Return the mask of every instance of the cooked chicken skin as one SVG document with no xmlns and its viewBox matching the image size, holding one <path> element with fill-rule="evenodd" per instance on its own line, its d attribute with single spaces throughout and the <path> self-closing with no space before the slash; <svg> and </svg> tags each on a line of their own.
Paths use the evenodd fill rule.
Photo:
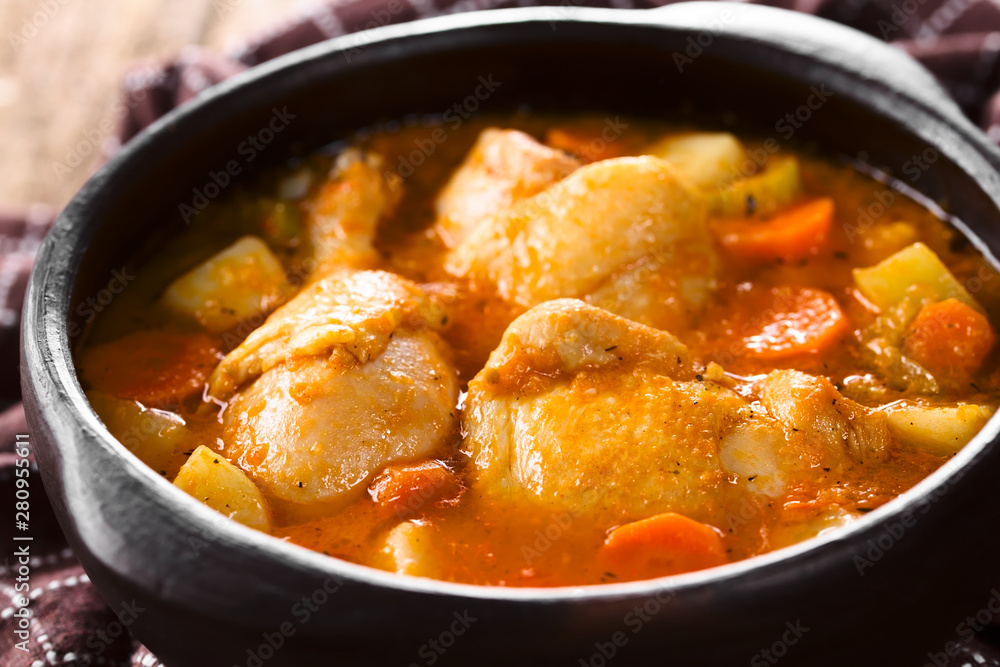
<svg viewBox="0 0 1000 667">
<path fill-rule="evenodd" d="M 405 332 L 392 338 L 384 352 L 373 360 L 346 371 L 323 357 L 313 357 L 269 370 L 240 395 L 227 411 L 224 438 L 228 452 L 238 459 L 240 466 L 277 498 L 302 503 L 333 500 L 366 487 L 368 479 L 387 464 L 435 454 L 453 431 L 457 384 L 454 372 L 431 336 Z"/>
<path fill-rule="evenodd" d="M 501 297 L 524 308 L 562 297 L 582 298 L 592 294 L 599 304 L 625 310 L 635 303 L 635 281 L 626 276 L 633 269 L 666 276 L 664 281 L 649 281 L 659 289 L 655 297 L 646 299 L 650 310 L 665 309 L 683 320 L 685 312 L 699 309 L 707 290 L 695 284 L 709 285 L 716 271 L 716 252 L 705 222 L 705 207 L 702 196 L 676 176 L 672 165 L 655 157 L 645 156 L 606 160 L 586 165 L 537 195 L 522 200 L 482 221 L 447 257 L 445 268 L 452 274 L 495 285 Z"/>
<path fill-rule="evenodd" d="M 452 247 L 466 238 L 480 221 L 522 199 L 536 194 L 571 173 L 581 165 L 579 161 L 563 152 L 543 145 L 530 136 L 520 131 L 489 128 L 483 131 L 463 163 L 438 195 L 435 206 L 438 220 L 435 228 L 448 246 Z"/>
<path fill-rule="evenodd" d="M 304 289 L 297 297 L 278 310 L 236 350 L 222 361 L 209 382 L 213 396 L 230 401 L 224 415 L 225 453 L 274 497 L 295 503 L 334 502 L 361 492 L 372 475 L 387 464 L 436 454 L 454 432 L 458 382 L 445 345 L 433 331 L 439 315 L 415 285 L 391 273 L 364 271 L 331 275 Z"/>
<path fill-rule="evenodd" d="M 612 521 L 630 521 L 669 511 L 722 527 L 735 508 L 761 494 L 777 497 L 823 474 L 819 466 L 851 466 L 855 441 L 866 436 L 828 438 L 820 429 L 836 426 L 838 434 L 878 428 L 879 419 L 811 376 L 773 374 L 764 384 L 764 407 L 695 372 L 686 347 L 669 333 L 635 323 L 579 301 L 563 299 L 536 306 L 513 322 L 483 371 L 470 384 L 463 424 L 464 448 L 474 462 L 474 484 L 482 491 L 529 499 L 561 511 L 593 513 Z M 827 413 L 826 400 L 847 401 L 836 417 Z M 781 404 L 769 405 L 769 396 L 784 392 Z M 813 462 L 817 448 L 825 455 Z"/>
<path fill-rule="evenodd" d="M 393 333 L 400 328 L 418 330 L 435 326 L 442 316 L 415 284 L 394 274 L 380 271 L 344 272 L 332 274 L 306 287 L 293 299 L 277 310 L 236 349 L 229 353 L 215 369 L 209 379 L 209 393 L 218 399 L 227 400 L 236 389 L 275 366 L 304 357 L 321 356 L 345 369 L 367 362 L 384 351 Z"/>
<path fill-rule="evenodd" d="M 717 259 L 715 252 L 675 252 L 664 250 L 648 255 L 616 271 L 596 289 L 583 297 L 586 302 L 637 322 L 679 334 L 692 323 L 692 318 L 708 304 L 715 286 Z"/>
<path fill-rule="evenodd" d="M 629 521 L 672 510 L 714 525 L 723 525 L 728 507 L 734 507 L 743 492 L 719 463 L 717 441 L 733 424 L 748 419 L 750 408 L 735 392 L 717 384 L 698 380 L 685 346 L 669 333 L 641 325 L 575 300 L 556 300 L 531 309 L 512 324 L 484 370 L 471 383 L 462 425 L 466 435 L 463 447 L 473 460 L 475 484 L 484 491 L 526 497 L 561 511 L 596 513 L 613 521 Z"/>
</svg>

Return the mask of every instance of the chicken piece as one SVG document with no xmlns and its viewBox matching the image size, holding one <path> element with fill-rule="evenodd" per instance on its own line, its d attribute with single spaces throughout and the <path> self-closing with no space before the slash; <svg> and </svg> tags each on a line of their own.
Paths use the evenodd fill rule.
<svg viewBox="0 0 1000 667">
<path fill-rule="evenodd" d="M 534 195 L 568 175 L 580 166 L 579 161 L 563 152 L 544 145 L 521 131 L 489 128 L 483 131 L 463 163 L 454 174 L 436 200 L 437 223 L 436 228 L 448 247 L 453 247 L 460 242 L 486 217 L 524 198 Z"/>
<path fill-rule="evenodd" d="M 685 346 L 671 334 L 632 322 L 581 302 L 567 299 L 549 302 L 533 308 L 512 323 L 484 370 L 471 381 L 463 419 L 464 449 L 472 459 L 474 484 L 487 492 L 520 496 L 560 511 L 595 513 L 611 522 L 629 521 L 673 511 L 714 526 L 725 525 L 725 517 L 746 493 L 719 463 L 718 440 L 734 425 L 750 418 L 751 407 L 734 391 L 696 375 Z"/>
<path fill-rule="evenodd" d="M 837 465 L 843 461 L 846 451 L 855 462 L 866 463 L 885 460 L 894 441 L 890 434 L 885 413 L 869 409 L 840 394 L 827 378 L 814 376 L 792 370 L 772 371 L 761 383 L 761 400 L 768 412 L 782 424 L 787 439 L 809 458 L 812 467 Z"/>
<path fill-rule="evenodd" d="M 787 443 L 780 428 L 770 420 L 760 416 L 756 419 L 738 425 L 725 434 L 719 443 L 720 462 L 724 469 L 739 476 L 749 491 L 765 495 L 772 498 L 779 498 L 786 494 L 790 487 L 790 467 L 794 468 L 794 456 L 792 466 L 787 465 L 789 458 L 786 451 Z"/>
<path fill-rule="evenodd" d="M 400 328 L 418 330 L 438 323 L 443 316 L 416 285 L 391 273 L 376 271 L 335 273 L 307 286 L 294 298 L 276 311 L 237 348 L 226 356 L 209 376 L 209 394 L 221 400 L 227 400 L 238 387 L 283 363 L 310 356 L 328 357 L 328 362 L 345 369 L 368 362 L 385 350 L 393 333 Z"/>
<path fill-rule="evenodd" d="M 356 149 L 349 149 L 339 156 L 329 179 L 320 185 L 316 193 L 303 202 L 306 220 L 307 240 L 297 258 L 302 273 L 320 277 L 332 270 L 346 267 L 355 268 L 375 268 L 379 262 L 379 256 L 372 245 L 379 222 L 393 213 L 402 196 L 402 184 L 394 177 L 385 175 L 380 156 L 362 153 Z"/>
<path fill-rule="evenodd" d="M 212 395 L 230 401 L 224 415 L 225 454 L 273 497 L 299 505 L 336 504 L 362 492 L 373 475 L 388 464 L 437 455 L 455 431 L 458 381 L 446 347 L 432 328 L 439 323 L 435 310 L 415 285 L 391 273 L 368 271 L 333 274 L 310 286 L 274 314 L 239 347 L 222 361 L 210 380 Z"/>
<path fill-rule="evenodd" d="M 607 281 L 645 258 L 651 258 L 657 272 L 665 272 L 669 280 L 655 281 L 662 289 L 647 301 L 656 309 L 676 298 L 682 312 L 697 310 L 703 297 L 700 289 L 688 290 L 684 281 L 712 281 L 716 266 L 714 246 L 706 226 L 704 198 L 675 174 L 674 167 L 659 158 L 647 156 L 607 160 L 586 165 L 536 196 L 525 199 L 483 221 L 463 242 L 449 253 L 445 266 L 450 273 L 494 285 L 501 297 L 525 309 L 551 299 L 566 297 L 581 298 L 593 293 L 598 302 L 626 307 L 637 282 L 633 277 L 621 278 L 610 288 Z"/>
<path fill-rule="evenodd" d="M 576 300 L 563 299 L 535 306 L 513 322 L 482 372 L 471 381 L 462 424 L 465 437 L 462 447 L 472 461 L 474 488 L 487 493 L 514 496 L 560 511 L 592 513 L 613 525 L 671 511 L 713 526 L 723 526 L 758 494 L 778 499 L 795 490 L 829 487 L 835 481 L 822 468 L 848 469 L 860 460 L 874 463 L 885 457 L 892 446 L 884 415 L 868 410 L 838 394 L 828 380 L 790 371 L 776 371 L 761 383 L 761 402 L 750 403 L 734 390 L 694 370 L 686 347 L 669 333 L 638 324 Z"/>
<path fill-rule="evenodd" d="M 227 451 L 270 495 L 297 503 L 330 502 L 364 488 L 373 474 L 387 464 L 437 454 L 453 430 L 458 388 L 457 378 L 431 337 L 401 331 L 379 356 L 350 370 L 317 356 L 282 365 L 266 372 L 238 396 L 226 412 L 224 434 Z"/>
<path fill-rule="evenodd" d="M 716 284 L 714 278 L 717 268 L 716 255 L 712 252 L 701 253 L 693 252 L 675 253 L 667 251 L 656 251 L 614 273 L 597 289 L 583 297 L 586 302 L 635 321 L 680 335 L 691 323 L 693 314 L 700 312 L 708 305 Z"/>
<path fill-rule="evenodd" d="M 860 463 L 875 463 L 886 460 L 897 442 L 890 432 L 885 414 L 865 407 L 841 395 L 827 379 L 791 370 L 779 370 L 771 373 L 759 383 L 760 404 L 767 412 L 738 425 L 724 436 L 719 444 L 722 463 L 725 468 L 745 479 L 748 490 L 777 499 L 795 488 L 829 486 L 829 480 L 824 473 L 846 471 Z"/>
</svg>

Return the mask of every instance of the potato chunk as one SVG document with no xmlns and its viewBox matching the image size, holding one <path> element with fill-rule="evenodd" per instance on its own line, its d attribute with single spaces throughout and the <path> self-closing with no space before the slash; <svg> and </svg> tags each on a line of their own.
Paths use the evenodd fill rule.
<svg viewBox="0 0 1000 667">
<path fill-rule="evenodd" d="M 808 518 L 795 521 L 781 522 L 771 528 L 768 532 L 768 540 L 774 549 L 782 548 L 796 544 L 811 538 L 823 535 L 851 524 L 864 515 L 860 513 L 837 507 L 822 510 Z"/>
<path fill-rule="evenodd" d="M 743 145 L 734 135 L 727 133 L 701 132 L 686 132 L 666 136 L 647 148 L 645 152 L 668 161 L 692 184 L 704 189 L 713 190 L 723 187 L 738 177 L 740 162 L 747 159 Z"/>
<path fill-rule="evenodd" d="M 391 530 L 386 537 L 382 552 L 390 559 L 390 568 L 397 573 L 415 576 L 433 577 L 437 567 L 432 531 L 428 525 L 412 521 L 406 521 L 399 524 Z"/>
<path fill-rule="evenodd" d="M 779 155 L 771 157 L 761 171 L 757 169 L 758 163 L 751 159 L 742 143 L 730 133 L 687 132 L 668 135 L 647 148 L 645 152 L 671 163 L 682 177 L 705 192 L 710 216 L 726 218 L 739 218 L 755 214 L 766 216 L 773 215 L 794 201 L 801 194 L 802 188 L 799 162 L 795 157 Z M 749 171 L 744 163 L 751 165 Z"/>
<path fill-rule="evenodd" d="M 802 188 L 799 162 L 795 157 L 777 155 L 770 158 L 764 170 L 751 176 L 735 181 L 713 193 L 709 200 L 709 214 L 725 218 L 748 216 L 752 214 L 768 217 L 773 215 L 789 205 L 801 194 Z"/>
<path fill-rule="evenodd" d="M 853 270 L 853 276 L 858 289 L 865 298 L 880 309 L 885 310 L 897 304 L 914 288 L 923 288 L 937 301 L 954 298 L 981 311 L 980 306 L 932 250 L 922 243 L 917 242 L 903 249 L 873 267 Z"/>
<path fill-rule="evenodd" d="M 246 474 L 219 454 L 204 446 L 199 446 L 181 468 L 174 482 L 176 486 L 213 509 L 247 526 L 266 532 L 271 532 L 271 521 L 267 503 L 260 491 Z"/>
<path fill-rule="evenodd" d="M 940 456 L 950 456 L 956 453 L 976 435 L 993 415 L 996 409 L 991 406 L 976 404 L 965 404 L 946 406 L 922 405 L 906 401 L 900 401 L 884 407 L 890 430 L 896 434 L 902 442 L 913 445 L 932 454 Z"/>
<path fill-rule="evenodd" d="M 169 478 L 175 475 L 186 458 L 180 450 L 190 433 L 182 417 L 171 412 L 149 408 L 136 401 L 119 399 L 98 391 L 89 391 L 87 396 L 93 408 L 113 436 L 151 468 Z"/>
<path fill-rule="evenodd" d="M 268 312 L 287 298 L 291 290 L 281 263 L 264 242 L 254 236 L 245 236 L 174 281 L 163 294 L 162 301 L 172 311 L 190 318 L 213 333 L 223 332 L 250 316 Z"/>
</svg>

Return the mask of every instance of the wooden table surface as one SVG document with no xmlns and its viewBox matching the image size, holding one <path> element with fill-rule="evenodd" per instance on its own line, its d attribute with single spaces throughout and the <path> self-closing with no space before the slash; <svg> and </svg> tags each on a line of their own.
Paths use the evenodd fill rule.
<svg viewBox="0 0 1000 667">
<path fill-rule="evenodd" d="M 103 140 L 101 126 L 107 127 L 123 75 L 138 63 L 170 58 L 192 43 L 225 52 L 245 36 L 258 34 L 278 21 L 307 10 L 315 1 L 291 0 L 1 0 L 0 5 L 0 142 L 0 210 L 40 203 L 61 209 L 89 176 L 95 164 L 91 158 L 66 174 L 54 167 L 81 143 L 90 144 Z"/>
</svg>

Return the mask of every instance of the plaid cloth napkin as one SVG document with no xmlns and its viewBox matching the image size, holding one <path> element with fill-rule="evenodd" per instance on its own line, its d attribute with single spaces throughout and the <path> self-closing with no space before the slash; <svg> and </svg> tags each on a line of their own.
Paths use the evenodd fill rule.
<svg viewBox="0 0 1000 667">
<path fill-rule="evenodd" d="M 33 625 L 26 652 L 12 644 L 17 618 L 13 616 L 18 562 L 10 547 L 13 516 L 0 522 L 0 538 L 5 550 L 0 571 L 0 665 L 34 667 L 108 665 L 156 667 L 160 661 L 129 635 L 127 627 L 136 610 L 107 608 L 65 542 L 49 506 L 36 496 L 32 504 L 33 547 L 30 604 Z M 530 0 L 343 0 L 320 3 L 311 11 L 275 28 L 225 56 L 194 48 L 185 50 L 176 60 L 125 78 L 122 94 L 132 102 L 115 141 L 105 143 L 107 155 L 165 113 L 191 99 L 210 86 L 249 67 L 310 44 L 355 31 L 447 13 L 530 4 L 616 7 L 642 9 L 669 4 L 671 0 L 544 0 L 535 4 Z M 812 13 L 856 28 L 905 49 L 931 70 L 973 121 L 979 123 L 992 139 L 1000 142 L 1000 3 L 988 0 L 775 0 L 761 3 Z M 28 432 L 20 402 L 18 377 L 19 323 L 26 283 L 37 248 L 54 218 L 54 212 L 40 205 L 26 211 L 0 213 L 0 368 L 9 369 L 0 376 L 0 501 L 5 509 L 14 507 L 15 435 Z M 963 642 L 947 667 L 1000 665 L 1000 632 L 993 632 L 993 640 L 980 636 Z M 222 10 L 238 0 L 220 0 Z"/>
</svg>

